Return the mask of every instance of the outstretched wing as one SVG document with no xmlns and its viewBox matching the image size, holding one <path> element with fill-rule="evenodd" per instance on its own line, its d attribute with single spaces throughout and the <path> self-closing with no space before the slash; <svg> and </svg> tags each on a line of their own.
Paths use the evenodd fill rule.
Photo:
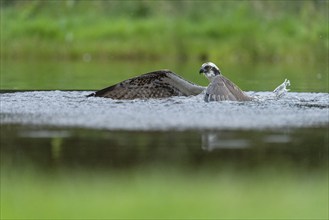
<svg viewBox="0 0 329 220">
<path fill-rule="evenodd" d="M 103 89 L 89 95 L 87 97 L 93 96 L 110 98 L 115 99 L 134 99 L 161 98 L 165 98 L 175 96 L 187 96 L 200 94 L 204 89 L 203 87 L 194 84 L 190 82 L 185 80 L 174 73 L 168 70 L 160 70 L 141 75 L 121 82 L 112 86 Z"/>
<path fill-rule="evenodd" d="M 206 101 L 222 101 L 226 100 L 235 101 L 251 101 L 253 98 L 247 95 L 239 88 L 232 82 L 223 76 L 221 75 L 217 75 L 212 81 L 209 85 L 206 90 L 206 93 L 204 99 Z"/>
</svg>

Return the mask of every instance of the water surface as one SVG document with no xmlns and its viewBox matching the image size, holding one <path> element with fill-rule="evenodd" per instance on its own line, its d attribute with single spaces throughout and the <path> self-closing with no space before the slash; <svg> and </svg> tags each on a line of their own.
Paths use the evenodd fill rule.
<svg viewBox="0 0 329 220">
<path fill-rule="evenodd" d="M 111 85 L 134 76 L 160 69 L 169 69 L 188 80 L 204 86 L 208 86 L 208 80 L 199 74 L 199 69 L 204 61 L 196 60 L 185 62 L 173 60 L 147 61 L 115 60 L 103 61 L 90 60 L 86 63 L 81 57 L 81 61 L 41 60 L 3 60 L 2 64 L 0 89 L 20 90 L 97 90 Z M 237 61 L 230 63 L 224 63 L 220 60 L 210 60 L 217 65 L 225 76 L 235 83 L 242 89 L 248 91 L 271 91 L 286 78 L 290 80 L 292 84 L 291 89 L 295 92 L 328 92 L 328 69 L 326 63 L 252 63 L 241 63 Z"/>
<path fill-rule="evenodd" d="M 2 125 L 1 144 L 3 162 L 8 162 L 14 168 L 31 164 L 40 169 L 51 170 L 60 168 L 85 170 L 104 168 L 112 170 L 128 169 L 135 170 L 139 167 L 152 167 L 161 165 L 167 169 L 178 169 L 183 167 L 189 170 L 198 170 L 202 172 L 229 170 L 252 172 L 252 170 L 267 169 L 293 169 L 302 173 L 313 171 L 323 171 L 327 169 L 328 155 L 328 137 L 327 130 L 322 128 L 307 128 L 271 130 L 260 131 L 252 130 L 183 131 L 113 131 L 88 129 L 62 128 L 47 126 Z"/>
<path fill-rule="evenodd" d="M 328 112 L 329 108 L 329 94 L 323 93 L 289 93 L 281 99 L 277 99 L 272 92 L 249 92 L 249 94 L 258 97 L 258 101 L 244 102 L 234 102 L 228 101 L 207 103 L 203 101 L 203 94 L 192 97 L 175 97 L 167 99 L 133 100 L 115 100 L 104 98 L 84 97 L 91 92 L 77 91 L 38 91 L 34 92 L 1 93 L 1 106 L 0 115 L 2 124 L 25 124 L 78 127 L 115 130 L 173 130 L 236 129 L 255 129 L 276 128 L 280 129 L 316 126 L 327 127 L 329 122 Z"/>
</svg>

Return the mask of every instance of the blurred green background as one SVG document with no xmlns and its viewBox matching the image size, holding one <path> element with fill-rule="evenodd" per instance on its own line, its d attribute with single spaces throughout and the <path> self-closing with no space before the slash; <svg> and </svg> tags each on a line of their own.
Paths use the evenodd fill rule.
<svg viewBox="0 0 329 220">
<path fill-rule="evenodd" d="M 101 0 L 87 1 L 61 0 L 57 1 L 35 0 L 1 0 L 1 11 L 1 89 L 98 89 L 139 74 L 163 68 L 170 69 L 190 80 L 206 86 L 208 82 L 197 74 L 199 68 L 204 61 L 213 61 L 220 67 L 225 75 L 246 90 L 271 90 L 287 77 L 291 79 L 294 91 L 312 91 L 327 92 L 328 70 L 328 0 L 287 1 L 129 1 L 105 1 Z"/>
<path fill-rule="evenodd" d="M 257 61 L 277 62 L 281 61 L 290 62 L 296 60 L 303 61 L 314 61 L 318 60 L 327 61 L 328 40 L 328 1 L 193 1 L 76 1 L 72 0 L 51 1 L 37 0 L 31 1 L 6 0 L 2 6 L 2 34 L 4 45 L 1 56 L 12 58 L 56 58 L 66 60 L 74 60 L 83 58 L 87 60 L 91 57 L 95 59 L 155 59 L 208 59 L 225 61 L 237 59 L 244 62 Z"/>
</svg>

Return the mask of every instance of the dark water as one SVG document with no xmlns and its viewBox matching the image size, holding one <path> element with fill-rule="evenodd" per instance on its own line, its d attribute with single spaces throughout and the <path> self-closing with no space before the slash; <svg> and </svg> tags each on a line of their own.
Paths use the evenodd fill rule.
<svg viewBox="0 0 329 220">
<path fill-rule="evenodd" d="M 314 128 L 287 129 L 256 131 L 230 130 L 212 131 L 183 131 L 179 132 L 169 131 L 165 132 L 153 131 L 113 131 L 86 129 L 58 128 L 39 126 L 1 125 L 1 157 L 7 164 L 23 166 L 27 164 L 31 164 L 41 169 L 51 170 L 55 168 L 85 168 L 128 169 L 147 166 L 162 165 L 169 167 L 184 167 L 188 169 L 200 169 L 200 167 L 211 167 L 217 169 L 232 168 L 240 170 L 249 170 L 253 168 L 267 168 L 272 166 L 279 168 L 283 166 L 293 167 L 303 172 L 314 169 L 326 170 L 328 163 L 328 128 Z"/>
</svg>

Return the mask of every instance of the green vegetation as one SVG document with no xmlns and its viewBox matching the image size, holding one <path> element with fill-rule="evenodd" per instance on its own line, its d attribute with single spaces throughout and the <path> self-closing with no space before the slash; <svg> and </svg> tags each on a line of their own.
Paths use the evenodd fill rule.
<svg viewBox="0 0 329 220">
<path fill-rule="evenodd" d="M 209 59 L 214 60 L 247 62 L 258 61 L 269 61 L 327 62 L 328 56 L 328 1 L 315 0 L 311 1 L 96 1 L 79 1 L 69 0 L 65 1 L 25 0 L 2 0 L 1 11 L 1 41 L 2 45 L 1 58 L 24 59 L 82 59 L 87 60 L 91 58 L 104 60 L 115 59 L 143 59 L 147 60 L 166 59 L 182 60 L 193 59 L 204 60 Z"/>
<path fill-rule="evenodd" d="M 280 171 L 268 169 L 256 169 L 252 172 L 235 171 L 228 169 L 221 171 L 210 170 L 208 172 L 194 170 L 193 172 L 175 169 L 175 171 L 158 167 L 154 170 L 150 169 L 138 168 L 134 171 L 115 172 L 110 170 L 104 171 L 85 171 L 81 172 L 74 170 L 63 172 L 58 171 L 53 174 L 28 169 L 18 170 L 2 166 L 1 185 L 1 219 L 102 219 L 139 218 L 143 219 L 152 218 L 201 218 L 266 219 L 328 219 L 328 183 L 326 171 L 321 172 L 301 173 L 285 168 Z"/>
</svg>

